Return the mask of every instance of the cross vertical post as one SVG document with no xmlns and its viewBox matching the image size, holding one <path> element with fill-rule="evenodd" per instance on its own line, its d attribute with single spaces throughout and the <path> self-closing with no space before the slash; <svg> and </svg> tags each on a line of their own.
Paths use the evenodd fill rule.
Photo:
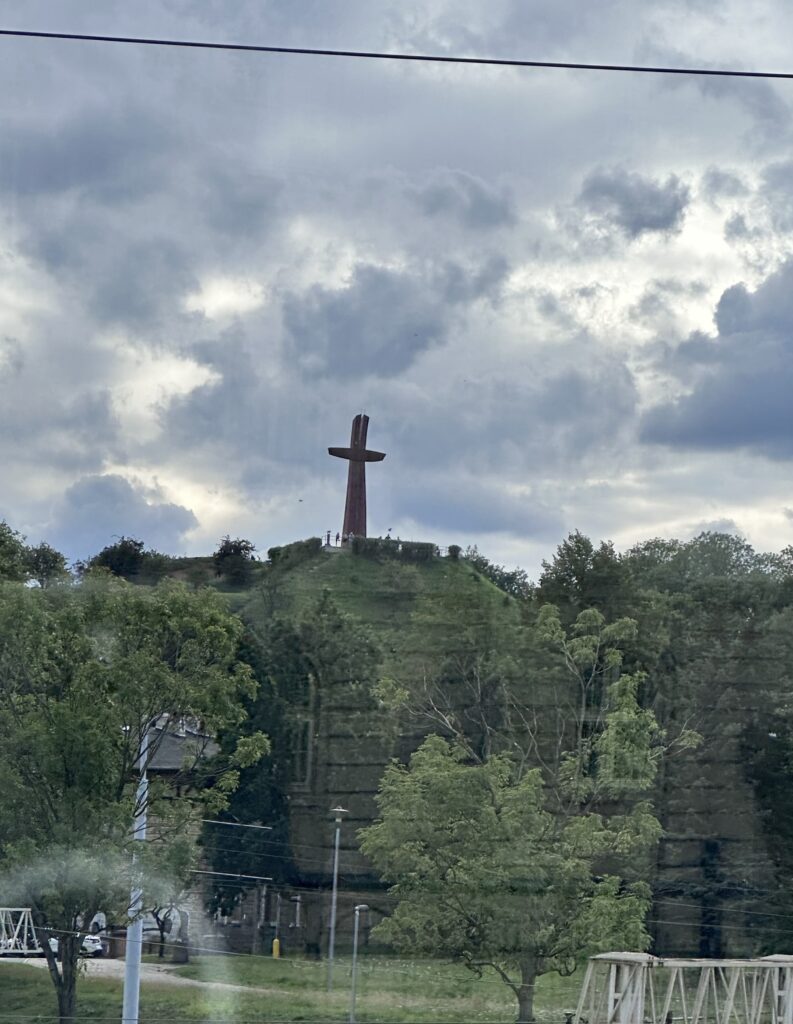
<svg viewBox="0 0 793 1024">
<path fill-rule="evenodd" d="M 346 544 L 351 536 L 367 537 L 367 515 L 365 463 L 382 461 L 385 457 L 385 453 L 367 450 L 366 446 L 369 418 L 366 414 L 357 414 L 353 420 L 349 448 L 333 447 L 328 448 L 329 455 L 349 460 L 348 478 L 342 539 Z"/>
</svg>

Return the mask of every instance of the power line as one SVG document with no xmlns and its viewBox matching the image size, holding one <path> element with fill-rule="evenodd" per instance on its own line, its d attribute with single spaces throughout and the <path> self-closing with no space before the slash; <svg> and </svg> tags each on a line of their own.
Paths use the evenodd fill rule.
<svg viewBox="0 0 793 1024">
<path fill-rule="evenodd" d="M 0 36 L 29 38 L 129 44 L 155 46 L 292 55 L 447 64 L 565 70 L 571 70 L 720 77 L 793 80 L 793 72 L 748 71 L 694 67 L 688 68 L 637 65 L 550 61 L 393 52 L 262 45 L 174 39 L 8 29 L 0 29 Z"/>
<path fill-rule="evenodd" d="M 273 831 L 273 827 L 255 824 L 251 824 L 214 819 L 205 819 L 203 818 L 199 820 L 203 823 L 222 825 L 234 827 L 263 830 L 264 831 Z"/>
</svg>

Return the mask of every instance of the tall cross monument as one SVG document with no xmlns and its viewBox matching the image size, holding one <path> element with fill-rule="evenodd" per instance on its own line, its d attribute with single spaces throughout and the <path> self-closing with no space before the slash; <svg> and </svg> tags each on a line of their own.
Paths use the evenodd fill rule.
<svg viewBox="0 0 793 1024">
<path fill-rule="evenodd" d="M 353 418 L 350 444 L 349 448 L 329 447 L 328 451 L 330 455 L 348 460 L 349 464 L 345 511 L 342 536 L 345 543 L 351 535 L 365 537 L 367 534 L 367 518 L 365 464 L 369 462 L 379 462 L 385 458 L 385 453 L 367 450 L 366 446 L 369 418 L 366 414 L 358 414 Z"/>
</svg>

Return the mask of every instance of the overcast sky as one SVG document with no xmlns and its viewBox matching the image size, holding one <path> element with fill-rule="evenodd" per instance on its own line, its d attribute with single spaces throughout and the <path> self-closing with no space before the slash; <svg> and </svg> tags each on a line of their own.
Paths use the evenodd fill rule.
<svg viewBox="0 0 793 1024">
<path fill-rule="evenodd" d="M 260 548 L 341 528 L 347 466 L 327 455 L 327 446 L 347 444 L 353 414 L 370 413 L 369 446 L 388 452 L 386 461 L 369 467 L 369 533 L 476 545 L 492 558 L 535 571 L 566 533 L 575 528 L 623 547 L 652 536 L 687 538 L 705 528 L 739 531 L 760 549 L 777 550 L 793 542 L 793 83 L 442 66 L 0 38 L 0 515 L 34 542 L 45 538 L 74 558 L 87 557 L 123 533 L 170 553 L 209 553 L 225 533 L 251 538 Z M 792 71 L 793 6 L 786 0 L 598 0 L 102 0 L 0 0 L 0 27 L 337 48 L 381 49 L 567 61 L 660 63 Z"/>
</svg>

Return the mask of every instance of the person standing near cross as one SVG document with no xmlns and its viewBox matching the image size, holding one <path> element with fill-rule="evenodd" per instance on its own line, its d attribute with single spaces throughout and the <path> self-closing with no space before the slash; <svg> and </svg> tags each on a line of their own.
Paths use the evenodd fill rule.
<svg viewBox="0 0 793 1024">
<path fill-rule="evenodd" d="M 367 537 L 367 514 L 365 464 L 369 462 L 379 462 L 385 458 L 385 453 L 367 450 L 366 446 L 369 418 L 366 414 L 357 414 L 353 420 L 349 448 L 333 447 L 328 448 L 329 455 L 349 460 L 348 478 L 344 520 L 342 532 L 342 543 L 347 543 L 351 536 Z"/>
</svg>

